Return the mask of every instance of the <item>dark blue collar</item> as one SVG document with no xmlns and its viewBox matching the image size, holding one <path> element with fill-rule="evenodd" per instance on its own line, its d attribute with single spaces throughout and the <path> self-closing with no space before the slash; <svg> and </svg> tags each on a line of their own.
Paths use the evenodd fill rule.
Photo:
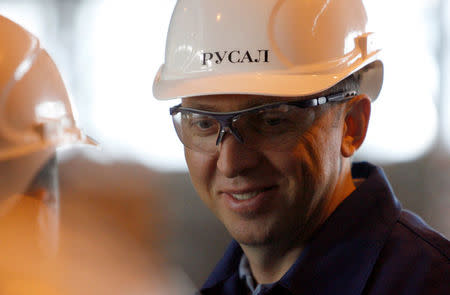
<svg viewBox="0 0 450 295">
<path fill-rule="evenodd" d="M 355 163 L 352 168 L 353 177 L 366 179 L 351 195 L 344 200 L 327 220 L 312 237 L 305 247 L 301 255 L 290 269 L 278 283 L 293 294 L 361 294 L 379 254 L 394 225 L 399 217 L 401 208 L 390 186 L 382 169 L 367 163 Z M 243 253 L 237 242 L 233 241 L 217 266 L 204 285 L 202 290 L 213 288 L 229 287 L 239 285 L 235 280 L 239 280 L 238 270 L 240 259 Z"/>
</svg>

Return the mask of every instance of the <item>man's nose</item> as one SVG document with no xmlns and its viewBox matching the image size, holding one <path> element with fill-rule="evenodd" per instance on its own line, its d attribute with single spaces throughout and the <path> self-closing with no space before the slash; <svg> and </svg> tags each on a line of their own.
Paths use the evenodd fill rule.
<svg viewBox="0 0 450 295">
<path fill-rule="evenodd" d="M 245 144 L 240 142 L 235 135 L 231 134 L 228 132 L 223 135 L 221 142 L 220 141 L 218 148 L 218 152 L 217 167 L 220 172 L 228 178 L 232 178 L 240 175 L 244 175 L 249 170 L 255 168 L 260 160 L 260 152 L 250 148 Z"/>
</svg>

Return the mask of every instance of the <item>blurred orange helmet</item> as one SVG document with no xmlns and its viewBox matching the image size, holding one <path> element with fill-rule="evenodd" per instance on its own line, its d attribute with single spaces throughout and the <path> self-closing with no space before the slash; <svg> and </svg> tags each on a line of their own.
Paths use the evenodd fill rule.
<svg viewBox="0 0 450 295">
<path fill-rule="evenodd" d="M 68 144 L 89 142 L 77 126 L 74 116 L 74 110 L 69 99 L 64 83 L 56 66 L 46 51 L 40 47 L 39 40 L 19 25 L 0 15 L 0 175 L 0 198 L 15 193 L 23 192 L 24 187 L 47 161 L 57 147 Z"/>
</svg>

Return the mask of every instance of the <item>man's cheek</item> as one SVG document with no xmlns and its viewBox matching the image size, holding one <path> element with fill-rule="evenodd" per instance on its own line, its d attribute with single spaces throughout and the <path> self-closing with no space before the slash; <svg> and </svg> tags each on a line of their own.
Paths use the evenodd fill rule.
<svg viewBox="0 0 450 295">
<path fill-rule="evenodd" d="M 190 177 L 195 189 L 205 202 L 206 195 L 211 191 L 212 181 L 214 173 L 213 169 L 214 165 L 211 160 L 197 152 L 187 150 L 185 152 L 186 160 L 189 171 Z"/>
</svg>

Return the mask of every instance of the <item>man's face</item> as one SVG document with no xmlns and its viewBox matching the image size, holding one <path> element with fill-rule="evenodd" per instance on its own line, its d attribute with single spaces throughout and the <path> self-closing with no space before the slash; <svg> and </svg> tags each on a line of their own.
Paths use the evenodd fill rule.
<svg viewBox="0 0 450 295">
<path fill-rule="evenodd" d="M 339 177 L 342 158 L 340 152 L 342 138 L 343 122 L 342 113 L 338 109 L 342 106 L 334 105 L 303 110 L 306 129 L 292 148 L 286 151 L 256 150 L 238 142 L 235 137 L 227 133 L 219 146 L 217 154 L 209 154 L 185 149 L 185 154 L 192 181 L 200 197 L 209 208 L 223 223 L 229 232 L 239 243 L 250 246 L 267 245 L 280 242 L 295 243 L 305 239 L 328 217 Z M 188 98 L 183 100 L 183 106 L 192 108 L 225 112 L 234 111 L 269 102 L 273 102 L 273 98 L 257 96 L 233 95 Z"/>
</svg>

